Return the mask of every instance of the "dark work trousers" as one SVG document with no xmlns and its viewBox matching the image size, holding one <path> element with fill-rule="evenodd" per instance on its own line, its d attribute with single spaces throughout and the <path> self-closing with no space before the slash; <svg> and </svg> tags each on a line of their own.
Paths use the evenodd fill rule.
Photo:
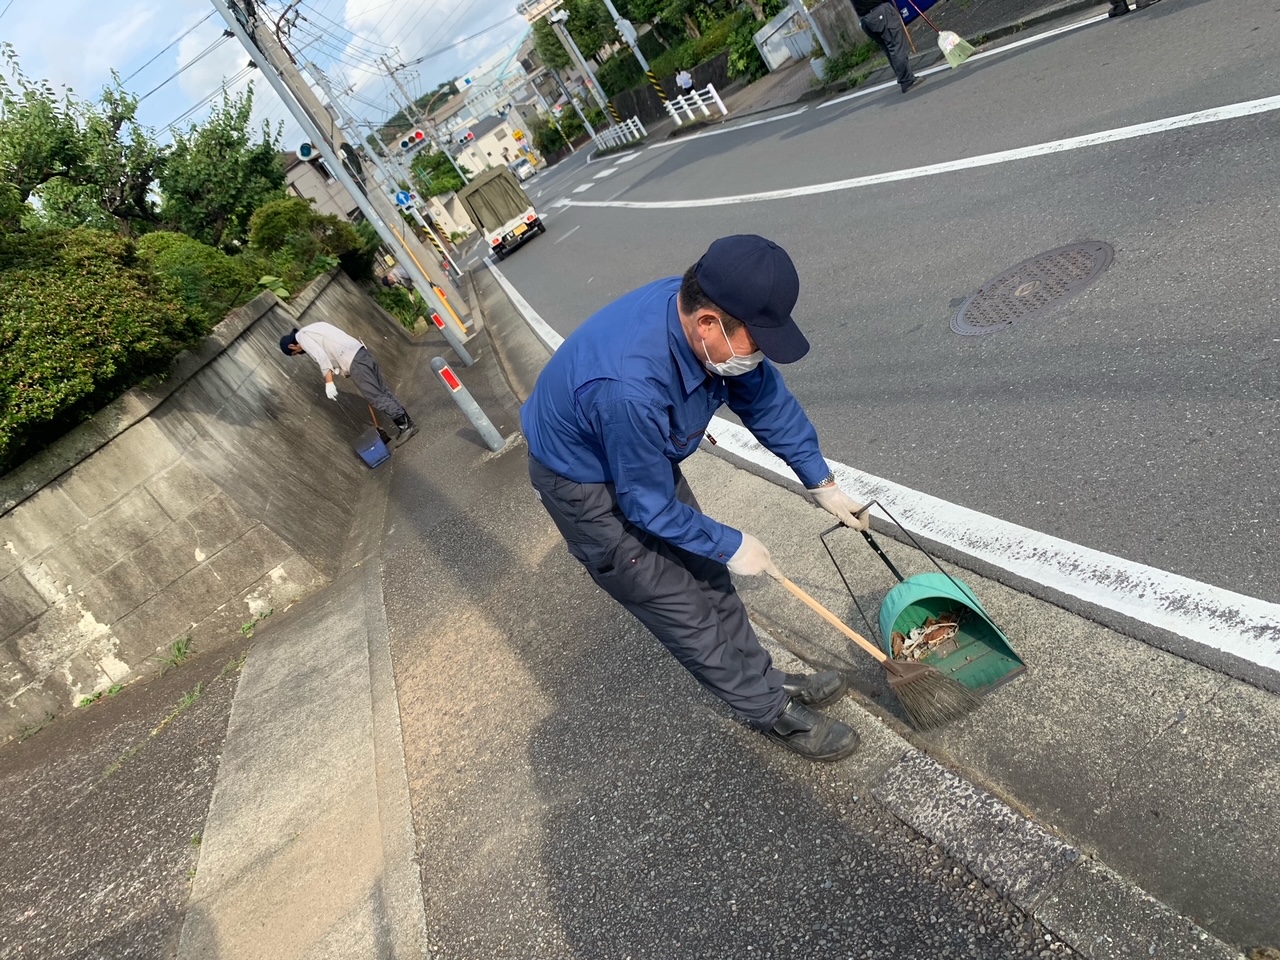
<svg viewBox="0 0 1280 960">
<path fill-rule="evenodd" d="M 406 413 L 405 409 L 388 387 L 376 361 L 365 347 L 361 347 L 355 355 L 350 365 L 348 376 L 370 405 L 394 420 L 404 417 Z"/>
<path fill-rule="evenodd" d="M 641 621 L 694 677 L 744 719 L 761 730 L 770 728 L 788 701 L 782 689 L 782 673 L 772 666 L 771 656 L 761 646 L 725 564 L 683 550 L 640 529 L 623 516 L 612 484 L 574 482 L 559 476 L 530 455 L 529 466 L 532 485 L 567 544 L 569 552 L 582 563 L 597 584 Z M 673 464 L 679 500 L 700 509 L 686 480 Z"/>
<path fill-rule="evenodd" d="M 908 46 L 902 21 L 899 12 L 893 4 L 887 2 L 879 5 L 866 15 L 860 18 L 861 27 L 884 51 L 900 85 L 904 91 L 914 83 L 916 78 L 911 69 L 908 57 Z"/>
</svg>

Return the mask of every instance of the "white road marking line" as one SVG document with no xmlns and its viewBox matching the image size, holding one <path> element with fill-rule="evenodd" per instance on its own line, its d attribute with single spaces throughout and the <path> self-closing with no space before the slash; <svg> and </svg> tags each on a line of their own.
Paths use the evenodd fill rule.
<svg viewBox="0 0 1280 960">
<path fill-rule="evenodd" d="M 569 236 L 581 228 L 582 224 L 578 224 L 567 231 L 553 242 L 557 244 L 561 242 Z"/>
<path fill-rule="evenodd" d="M 617 172 L 617 167 L 610 167 L 594 175 L 592 180 L 599 180 L 612 175 Z"/>
<path fill-rule="evenodd" d="M 805 106 L 789 112 L 750 122 L 723 127 L 712 130 L 659 142 L 650 145 L 645 149 L 654 149 L 666 147 L 677 146 L 690 141 L 702 138 L 745 129 L 793 117 L 805 112 L 809 107 Z"/>
<path fill-rule="evenodd" d="M 683 209 L 796 198 L 930 176 L 1064 152 L 1262 113 L 1280 110 L 1280 96 L 1272 96 L 1074 137 L 940 163 L 831 182 L 740 195 L 687 200 L 657 201 L 568 201 L 569 205 L 583 207 L 607 207 L 631 209 Z"/>
<path fill-rule="evenodd" d="M 485 264 L 511 300 L 513 304 L 521 313 L 533 332 L 550 352 L 555 352 L 565 339 L 552 328 L 516 289 L 494 263 L 491 259 L 487 259 Z"/>
<path fill-rule="evenodd" d="M 590 183 L 583 184 L 574 188 L 573 193 L 580 193 L 590 188 L 594 185 L 594 181 Z"/>
<path fill-rule="evenodd" d="M 830 460 L 840 485 L 858 500 L 881 499 L 909 530 L 1045 586 L 1273 670 L 1280 670 L 1280 606 L 1088 548 L 942 500 Z M 791 470 L 757 441 L 744 427 L 716 417 L 710 428 L 719 446 L 791 482 L 795 479 Z"/>
<path fill-rule="evenodd" d="M 639 158 L 642 155 L 638 152 L 634 152 L 632 153 L 624 154 L 615 156 L 614 161 L 619 164 L 627 163 Z"/>
<path fill-rule="evenodd" d="M 829 460 L 840 485 L 859 500 L 882 500 L 913 534 L 920 535 L 1050 588 L 1273 670 L 1280 670 L 1280 606 L 1098 551 L 966 508 Z M 796 479 L 788 467 L 759 443 L 746 428 L 717 417 L 709 425 L 718 446 L 790 482 Z M 519 293 L 490 260 L 485 263 L 548 351 L 554 352 L 565 341 Z"/>
</svg>

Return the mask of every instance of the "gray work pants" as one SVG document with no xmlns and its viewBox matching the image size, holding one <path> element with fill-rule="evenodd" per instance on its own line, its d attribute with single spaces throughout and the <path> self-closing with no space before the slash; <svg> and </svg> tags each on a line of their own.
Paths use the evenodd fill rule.
<svg viewBox="0 0 1280 960">
<path fill-rule="evenodd" d="M 570 553 L 581 562 L 596 583 L 636 617 L 702 685 L 729 705 L 737 714 L 761 730 L 771 727 L 788 701 L 782 689 L 782 675 L 759 642 L 725 564 L 687 552 L 645 532 L 623 517 L 612 483 L 577 483 L 560 476 L 529 456 L 530 477 L 542 503 L 566 541 Z M 696 509 L 700 509 L 686 480 L 673 464 L 679 500 Z"/>
<path fill-rule="evenodd" d="M 348 376 L 370 405 L 395 421 L 407 415 L 405 409 L 388 387 L 376 361 L 365 347 L 361 347 L 355 355 L 350 365 Z"/>
<path fill-rule="evenodd" d="M 903 25 L 900 15 L 894 4 L 886 2 L 876 7 L 859 21 L 863 31 L 882 48 L 886 55 L 900 85 L 904 90 L 911 86 L 916 80 L 909 63 L 907 42 Z"/>
</svg>

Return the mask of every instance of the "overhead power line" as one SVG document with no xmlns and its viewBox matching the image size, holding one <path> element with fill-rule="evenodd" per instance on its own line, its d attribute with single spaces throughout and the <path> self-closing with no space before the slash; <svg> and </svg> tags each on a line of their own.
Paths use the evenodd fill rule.
<svg viewBox="0 0 1280 960">
<path fill-rule="evenodd" d="M 407 61 L 399 66 L 403 67 L 409 67 L 420 64 L 449 50 L 462 45 L 520 16 L 519 14 L 514 14 L 496 22 L 469 36 L 447 45 L 436 49 L 420 57 Z"/>
<path fill-rule="evenodd" d="M 165 125 L 165 129 L 172 129 L 195 114 L 198 110 L 214 98 L 234 85 L 251 73 L 254 68 L 246 66 L 235 74 L 225 78 L 220 86 L 207 94 L 172 121 Z"/>
<path fill-rule="evenodd" d="M 156 86 L 138 98 L 139 102 L 143 101 L 166 85 L 174 79 L 225 43 L 228 38 L 225 34 L 220 36 L 204 50 L 186 63 Z"/>
<path fill-rule="evenodd" d="M 211 10 L 202 18 L 167 44 L 153 56 L 121 81 L 125 83 L 132 79 L 162 56 L 166 51 L 179 42 L 212 17 L 215 12 Z"/>
</svg>

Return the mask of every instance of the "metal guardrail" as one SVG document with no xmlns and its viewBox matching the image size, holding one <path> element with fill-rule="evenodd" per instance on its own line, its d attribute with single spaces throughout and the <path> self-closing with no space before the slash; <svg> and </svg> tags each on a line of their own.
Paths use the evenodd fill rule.
<svg viewBox="0 0 1280 960">
<path fill-rule="evenodd" d="M 703 116 L 711 116 L 710 106 L 714 105 L 719 110 L 721 117 L 729 113 L 713 84 L 708 84 L 706 88 L 699 90 L 691 90 L 687 93 L 666 103 L 666 107 L 678 126 L 684 123 L 681 114 L 686 112 L 688 120 L 697 120 L 695 109 L 700 111 Z"/>
</svg>

